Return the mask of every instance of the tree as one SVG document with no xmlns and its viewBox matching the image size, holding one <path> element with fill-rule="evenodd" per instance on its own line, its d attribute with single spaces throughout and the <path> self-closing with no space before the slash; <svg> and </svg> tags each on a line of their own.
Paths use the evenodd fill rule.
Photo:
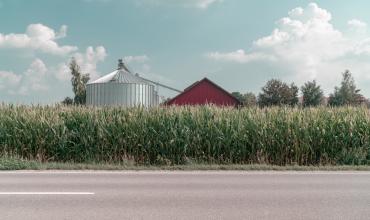
<svg viewBox="0 0 370 220">
<path fill-rule="evenodd" d="M 323 92 L 319 85 L 317 85 L 315 79 L 314 81 L 310 81 L 305 83 L 301 88 L 301 90 L 303 94 L 303 106 L 307 107 L 310 106 L 317 106 L 321 104 L 323 97 Z"/>
<path fill-rule="evenodd" d="M 251 92 L 248 92 L 244 94 L 242 94 L 239 92 L 232 92 L 232 95 L 239 100 L 242 104 L 242 106 L 248 107 L 255 106 L 257 104 L 257 100 L 255 95 Z"/>
<path fill-rule="evenodd" d="M 292 83 L 289 87 L 289 85 L 277 79 L 272 79 L 271 81 L 270 79 L 262 89 L 262 93 L 259 94 L 258 98 L 258 102 L 260 106 L 270 106 L 277 105 L 279 106 L 284 105 L 288 105 L 292 106 L 297 104 L 298 102 L 298 91 L 299 91 L 298 87 L 293 84 L 295 83 Z"/>
<path fill-rule="evenodd" d="M 73 99 L 69 97 L 66 97 L 62 102 L 63 105 L 72 105 L 73 103 Z"/>
<path fill-rule="evenodd" d="M 257 99 L 255 94 L 251 92 L 246 92 L 248 93 L 244 94 L 244 106 L 249 107 L 256 106 L 257 104 Z"/>
<path fill-rule="evenodd" d="M 159 105 L 163 106 L 164 105 L 165 105 L 171 100 L 173 99 L 169 97 L 166 98 L 165 96 L 161 96 L 161 101 Z"/>
<path fill-rule="evenodd" d="M 72 76 L 71 80 L 74 94 L 75 94 L 74 101 L 75 105 L 76 104 L 82 105 L 86 103 L 86 85 L 89 80 L 90 79 L 89 74 L 83 74 L 80 72 L 80 68 L 75 59 L 76 58 L 72 58 L 70 63 L 69 66 Z"/>
<path fill-rule="evenodd" d="M 362 95 L 360 94 L 360 90 L 356 88 L 355 82 L 353 77 L 350 71 L 346 70 L 342 75 L 342 81 L 340 87 L 335 87 L 334 92 L 335 93 L 330 94 L 328 102 L 328 104 L 332 106 L 353 105 L 360 105 L 365 103 L 366 102 L 366 98 Z"/>
<path fill-rule="evenodd" d="M 232 92 L 231 94 L 236 98 L 242 103 L 244 103 L 245 99 L 244 95 L 239 92 Z"/>
</svg>

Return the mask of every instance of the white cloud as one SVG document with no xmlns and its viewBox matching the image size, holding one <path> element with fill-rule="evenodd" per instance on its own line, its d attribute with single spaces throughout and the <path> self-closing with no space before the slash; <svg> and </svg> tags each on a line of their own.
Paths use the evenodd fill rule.
<svg viewBox="0 0 370 220">
<path fill-rule="evenodd" d="M 198 0 L 194 2 L 194 3 L 197 8 L 205 9 L 209 7 L 210 5 L 218 2 L 222 2 L 222 0 Z"/>
<path fill-rule="evenodd" d="M 25 72 L 22 76 L 22 79 L 19 91 L 19 94 L 23 95 L 27 95 L 30 91 L 47 91 L 49 88 L 47 84 L 47 72 L 48 70 L 46 66 L 42 60 L 37 58 L 32 62 L 30 66 Z"/>
<path fill-rule="evenodd" d="M 47 67 L 46 66 L 42 60 L 37 58 L 31 64 L 29 69 L 27 70 L 25 75 L 28 76 L 44 76 L 47 71 Z"/>
<path fill-rule="evenodd" d="M 56 78 L 60 81 L 67 81 L 71 79 L 70 69 L 69 68 L 68 63 L 59 63 L 56 68 L 53 68 L 53 72 Z"/>
<path fill-rule="evenodd" d="M 46 66 L 43 61 L 37 58 L 32 62 L 27 70 L 23 74 L 19 75 L 12 72 L 0 71 L 0 90 L 6 90 L 9 94 L 22 95 L 29 95 L 30 92 L 37 91 L 44 91 L 48 90 L 47 79 L 48 75 L 47 74 L 48 70 Z"/>
<path fill-rule="evenodd" d="M 244 50 L 241 49 L 233 52 L 225 53 L 215 52 L 207 54 L 208 57 L 215 60 L 231 61 L 235 61 L 240 63 L 244 63 L 261 60 L 265 60 L 268 59 L 272 60 L 276 59 L 272 56 L 270 56 L 267 54 L 254 52 L 254 53 L 247 54 Z"/>
<path fill-rule="evenodd" d="M 49 91 L 54 85 L 61 83 L 66 84 L 70 79 L 70 72 L 68 64 L 70 60 L 48 67 L 40 58 L 36 58 L 22 74 L 18 74 L 8 71 L 0 71 L 0 89 L 12 95 L 17 95 L 26 96 L 38 94 L 37 92 Z M 87 48 L 85 53 L 76 53 L 72 54 L 76 59 L 77 63 L 80 65 L 82 73 L 89 73 L 92 78 L 99 76 L 97 69 L 97 63 L 103 61 L 107 55 L 104 47 L 100 46 L 95 48 L 91 47 Z"/>
<path fill-rule="evenodd" d="M 0 71 L 0 90 L 4 90 L 5 88 L 17 86 L 19 83 L 21 79 L 21 76 L 16 74 L 12 72 L 6 71 Z"/>
<path fill-rule="evenodd" d="M 36 58 L 22 74 L 17 74 L 7 71 L 0 71 L 0 90 L 4 90 L 8 92 L 8 94 L 27 96 L 36 92 L 48 91 L 51 87 L 53 85 L 60 82 L 65 83 L 70 80 L 70 72 L 68 64 L 70 60 L 58 64 L 49 68 L 46 65 L 40 58 Z M 89 73 L 92 79 L 97 78 L 99 74 L 97 70 L 97 63 L 103 61 L 107 55 L 104 47 L 99 46 L 95 48 L 91 47 L 87 48 L 85 53 L 77 53 L 73 54 L 81 68 L 82 73 Z"/>
<path fill-rule="evenodd" d="M 32 102 L 43 102 L 45 98 L 52 100 L 52 96 L 56 95 L 63 97 L 70 86 L 68 82 L 70 79 L 69 62 L 71 57 L 75 57 L 77 62 L 81 68 L 81 72 L 90 74 L 91 78 L 95 78 L 99 76 L 97 69 L 97 64 L 105 60 L 107 54 L 104 46 L 93 47 L 91 46 L 87 47 L 85 52 L 80 52 L 76 46 L 66 45 L 60 45 L 57 41 L 67 36 L 68 26 L 62 25 L 58 31 L 42 24 L 29 24 L 24 33 L 0 33 L 0 50 L 5 48 L 10 49 L 17 49 L 21 55 L 20 58 L 29 59 L 30 57 L 33 59 L 29 66 L 25 70 L 15 73 L 11 71 L 0 71 L 0 82 L 1 98 L 9 99 L 8 95 L 12 95 L 11 100 L 28 100 L 29 97 Z M 40 52 L 50 55 L 58 55 L 52 59 L 45 58 L 46 63 L 42 60 L 38 58 Z M 62 89 L 60 91 L 52 90 L 52 88 Z M 32 56 L 22 56 L 29 53 Z"/>
<path fill-rule="evenodd" d="M 367 24 L 364 22 L 360 20 L 356 19 L 352 19 L 347 22 L 347 26 L 348 25 L 351 32 L 351 37 L 352 39 L 357 41 L 361 41 L 365 38 L 368 38 L 368 31 Z"/>
<path fill-rule="evenodd" d="M 367 26 L 368 25 L 364 22 L 357 19 L 354 19 L 350 20 L 346 23 L 350 26 L 356 28 L 366 28 Z"/>
<path fill-rule="evenodd" d="M 333 82 L 340 77 L 340 73 L 346 69 L 350 69 L 354 72 L 357 79 L 367 79 L 366 75 L 370 70 L 367 59 L 363 58 L 370 56 L 370 35 L 353 31 L 353 27 L 364 29 L 368 28 L 366 23 L 358 20 L 352 20 L 348 21 L 349 29 L 341 31 L 335 28 L 331 22 L 332 17 L 331 13 L 314 3 L 310 3 L 306 8 L 295 8 L 288 13 L 288 17 L 281 18 L 276 24 L 276 27 L 270 35 L 261 38 L 254 41 L 247 54 L 242 48 L 232 52 L 212 52 L 207 54 L 208 58 L 219 61 L 235 62 L 247 64 L 256 61 L 265 62 L 273 65 L 277 69 L 284 72 L 280 74 L 287 74 L 289 78 L 299 83 L 307 80 L 316 79 L 321 82 L 325 82 L 324 88 L 332 88 Z"/>
<path fill-rule="evenodd" d="M 75 46 L 66 45 L 61 47 L 56 41 L 57 39 L 65 37 L 67 33 L 67 26 L 63 25 L 60 29 L 59 33 L 56 33 L 53 29 L 42 24 L 30 24 L 27 28 L 25 33 L 19 34 L 12 33 L 6 34 L 0 33 L 0 48 L 8 48 L 29 49 L 49 54 L 58 55 L 67 55 L 79 49 Z"/>
<path fill-rule="evenodd" d="M 191 8 L 206 9 L 213 4 L 222 2 L 225 0 L 136 0 L 136 3 L 140 5 L 149 4 L 159 5 L 176 6 Z"/>
<path fill-rule="evenodd" d="M 81 70 L 82 73 L 86 74 L 86 73 L 90 74 L 90 78 L 93 80 L 99 77 L 101 75 L 100 74 L 97 70 L 97 64 L 100 62 L 104 61 L 107 55 L 105 48 L 103 46 L 99 46 L 95 48 L 94 48 L 90 46 L 86 49 L 85 53 L 76 53 L 72 55 L 76 60 L 77 64 L 80 66 Z M 57 66 L 52 68 L 52 71 L 54 75 L 58 80 L 63 81 L 67 81 L 71 78 L 69 66 L 70 59 L 65 62 L 59 63 Z"/>
<path fill-rule="evenodd" d="M 95 79 L 100 75 L 97 70 L 97 63 L 104 61 L 107 55 L 105 48 L 103 46 L 99 46 L 94 49 L 94 48 L 90 46 L 90 47 L 87 48 L 85 53 L 76 53 L 73 55 L 76 59 L 77 63 L 80 65 L 82 73 L 86 73 L 90 74 L 91 79 Z"/>
<path fill-rule="evenodd" d="M 137 56 L 127 56 L 123 57 L 123 61 L 128 64 L 131 63 L 135 62 L 142 63 L 143 63 L 149 60 L 149 57 L 146 55 L 141 55 Z"/>
</svg>

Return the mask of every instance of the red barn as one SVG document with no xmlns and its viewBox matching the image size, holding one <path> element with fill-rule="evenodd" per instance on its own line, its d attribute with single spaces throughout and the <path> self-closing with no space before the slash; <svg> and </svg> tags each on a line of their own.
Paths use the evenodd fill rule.
<svg viewBox="0 0 370 220">
<path fill-rule="evenodd" d="M 214 104 L 220 106 L 237 106 L 241 104 L 240 101 L 228 92 L 210 80 L 205 78 L 196 82 L 187 88 L 181 93 L 166 103 L 168 105 L 197 105 Z"/>
</svg>

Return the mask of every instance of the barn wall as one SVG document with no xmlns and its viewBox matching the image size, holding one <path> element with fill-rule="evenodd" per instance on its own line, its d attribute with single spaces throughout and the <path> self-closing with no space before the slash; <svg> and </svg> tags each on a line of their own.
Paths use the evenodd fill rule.
<svg viewBox="0 0 370 220">
<path fill-rule="evenodd" d="M 226 92 L 214 85 L 206 80 L 203 80 L 196 85 L 190 88 L 169 102 L 168 104 L 183 105 L 203 105 L 212 103 L 213 104 L 225 106 L 234 106 L 238 105 L 238 102 Z"/>
</svg>

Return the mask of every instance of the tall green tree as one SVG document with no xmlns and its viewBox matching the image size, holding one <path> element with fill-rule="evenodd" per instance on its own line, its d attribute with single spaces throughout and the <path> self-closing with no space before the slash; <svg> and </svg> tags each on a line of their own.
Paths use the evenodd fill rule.
<svg viewBox="0 0 370 220">
<path fill-rule="evenodd" d="M 89 74 L 82 74 L 80 68 L 80 67 L 77 63 L 75 58 L 73 57 L 70 62 L 69 67 L 72 76 L 71 80 L 73 91 L 75 95 L 74 100 L 74 104 L 83 105 L 86 103 L 86 85 L 89 80 L 90 79 Z"/>
<path fill-rule="evenodd" d="M 303 103 L 302 101 L 303 106 L 307 107 L 312 106 L 316 106 L 320 105 L 323 99 L 323 92 L 319 85 L 317 85 L 315 80 L 311 81 L 309 81 L 304 84 L 301 88 L 301 89 L 303 96 Z"/>
<path fill-rule="evenodd" d="M 249 107 L 251 107 L 257 105 L 257 99 L 254 93 L 250 92 L 243 94 L 239 92 L 232 92 L 232 95 L 239 100 L 242 104 L 242 106 Z"/>
<path fill-rule="evenodd" d="M 239 92 L 232 92 L 231 94 L 236 98 L 242 103 L 244 103 L 245 99 L 244 95 Z"/>
<path fill-rule="evenodd" d="M 298 102 L 298 91 L 299 91 L 298 87 L 293 84 L 295 83 L 293 83 L 289 86 L 288 84 L 277 79 L 273 79 L 268 81 L 264 87 L 262 88 L 262 92 L 259 94 L 258 99 L 258 104 L 263 107 L 266 106 L 271 106 L 278 105 L 276 106 L 288 105 L 292 106 L 297 104 Z"/>
<path fill-rule="evenodd" d="M 256 106 L 257 104 L 257 98 L 255 94 L 251 92 L 248 92 L 244 94 L 244 106 L 249 107 Z"/>
<path fill-rule="evenodd" d="M 354 79 L 351 72 L 347 69 L 342 75 L 342 79 L 340 87 L 335 87 L 334 92 L 335 93 L 330 94 L 328 102 L 328 104 L 332 106 L 353 105 L 360 105 L 366 102 L 366 100 L 363 95 L 360 94 L 360 89 L 357 89 Z"/>
<path fill-rule="evenodd" d="M 64 105 L 73 105 L 73 99 L 69 97 L 66 97 L 61 103 Z"/>
</svg>

